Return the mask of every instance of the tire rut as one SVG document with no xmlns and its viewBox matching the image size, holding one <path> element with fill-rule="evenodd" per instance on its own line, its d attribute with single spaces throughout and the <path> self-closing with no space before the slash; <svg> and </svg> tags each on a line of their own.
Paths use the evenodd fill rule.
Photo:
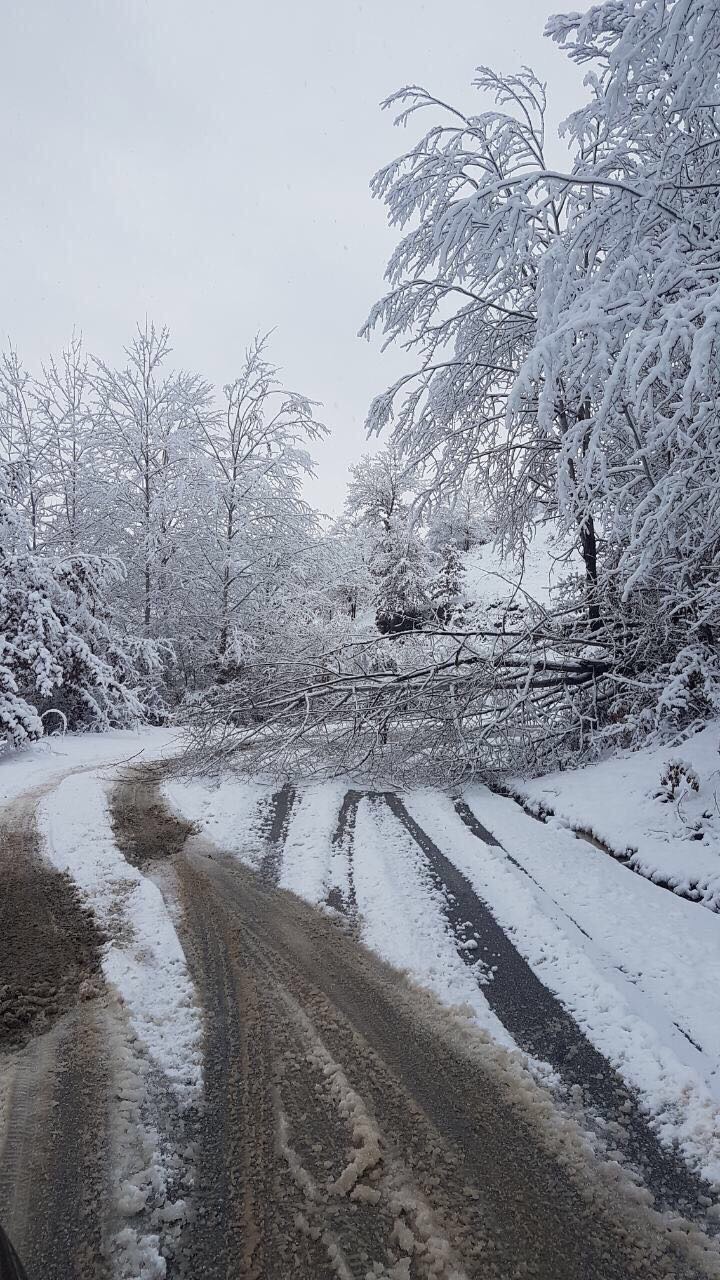
<svg viewBox="0 0 720 1280">
<path fill-rule="evenodd" d="M 280 877 L 283 849 L 296 796 L 295 788 L 289 783 L 285 783 L 270 799 L 264 821 L 265 831 L 265 851 L 260 864 L 259 873 L 262 879 L 271 886 L 277 885 Z"/>
<path fill-rule="evenodd" d="M 491 980 L 481 982 L 483 996 L 519 1046 L 526 1052 L 554 1066 L 565 1084 L 581 1088 L 585 1104 L 611 1126 L 608 1136 L 624 1158 L 640 1170 L 644 1181 L 662 1207 L 696 1218 L 705 1216 L 701 1206 L 713 1198 L 713 1189 L 690 1170 L 679 1154 L 663 1146 L 649 1125 L 636 1094 L 601 1053 L 591 1043 L 560 1001 L 541 981 L 466 878 L 411 816 L 399 796 L 391 792 L 375 796 L 374 803 L 384 802 L 413 839 L 424 858 L 428 874 L 441 896 L 444 914 L 458 942 L 458 955 L 471 967 L 480 958 L 492 973 Z M 461 808 L 456 811 L 476 837 L 486 839 L 479 821 L 470 822 Z M 468 924 L 477 948 L 467 950 Z"/>
<path fill-rule="evenodd" d="M 105 1226 L 103 1209 L 109 1194 L 105 1170 L 105 1154 L 108 1143 L 108 1081 L 102 1064 L 103 1018 L 101 1008 L 89 1004 L 65 1016 L 55 1027 L 16 1055 L 10 1069 L 12 1074 L 8 1094 L 8 1120 L 0 1150 L 0 1218 L 33 1280 L 109 1280 L 110 1270 L 105 1255 Z"/>
</svg>

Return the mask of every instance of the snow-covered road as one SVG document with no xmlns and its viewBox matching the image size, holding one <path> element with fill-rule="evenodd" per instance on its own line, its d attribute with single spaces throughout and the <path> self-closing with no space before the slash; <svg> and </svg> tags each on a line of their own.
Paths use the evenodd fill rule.
<svg viewBox="0 0 720 1280">
<path fill-rule="evenodd" d="M 230 779 L 212 784 L 137 772 L 138 760 L 173 754 L 172 734 L 72 740 L 0 771 L 4 858 L 0 886 L 15 925 L 0 942 L 0 961 L 17 964 L 3 998 L 7 1021 L 0 1029 L 0 1216 L 47 1279 L 161 1280 L 164 1276 L 422 1277 L 443 1276 L 639 1277 L 720 1275 L 720 1253 L 698 1253 L 703 1229 L 716 1234 L 720 1188 L 718 916 L 643 879 L 563 830 L 538 824 L 513 802 L 476 787 L 455 799 L 433 791 L 373 792 L 338 782 L 305 786 Z M 74 1162 L 70 1180 L 57 1177 L 65 1158 Z"/>
<path fill-rule="evenodd" d="M 461 804 L 435 791 L 364 794 L 335 782 L 294 789 L 276 867 L 278 883 L 328 911 L 346 904 L 351 884 L 352 908 L 364 943 L 448 1003 L 471 1009 L 474 1022 L 502 1044 L 519 1047 L 560 1074 L 569 1087 L 580 1083 L 587 1098 L 593 1085 L 576 1073 L 577 1054 L 564 1047 L 566 1016 L 635 1096 L 663 1144 L 680 1146 L 691 1165 L 720 1184 L 720 918 L 627 870 L 567 831 L 547 828 L 528 817 L 516 803 L 481 788 L 471 788 Z M 232 779 L 213 786 L 184 780 L 166 783 L 167 800 L 220 848 L 231 850 L 249 866 L 261 867 L 273 789 Z M 531 1009 L 548 1000 L 537 1028 Z M 453 900 L 464 897 L 466 918 Z M 588 1063 L 588 1077 L 597 1076 L 597 1064 Z M 525 994 L 519 1003 L 514 991 L 519 985 Z M 594 1102 L 602 1110 L 601 1087 Z"/>
</svg>

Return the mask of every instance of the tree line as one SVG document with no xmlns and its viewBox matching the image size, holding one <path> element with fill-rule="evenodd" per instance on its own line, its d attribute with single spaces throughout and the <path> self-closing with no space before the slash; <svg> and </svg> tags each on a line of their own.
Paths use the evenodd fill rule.
<svg viewBox="0 0 720 1280">
<path fill-rule="evenodd" d="M 308 451 L 324 430 L 309 399 L 284 390 L 260 340 L 250 348 L 239 377 L 218 393 L 197 376 L 168 371 L 169 335 L 147 327 L 138 332 L 118 370 L 86 358 L 78 341 L 34 379 L 8 351 L 2 368 L 3 545 L 52 578 L 54 599 L 82 603 L 79 633 L 147 707 L 178 703 L 201 751 L 288 770 L 360 770 L 456 779 L 485 769 L 565 764 L 614 744 L 631 745 L 701 725 L 720 708 L 720 363 L 720 12 L 714 0 L 605 0 L 586 12 L 551 17 L 546 32 L 571 61 L 587 68 L 584 102 L 563 125 L 568 161 L 557 168 L 546 154 L 547 89 L 527 67 L 509 75 L 479 67 L 469 108 L 447 103 L 418 85 L 401 90 L 386 101 L 401 126 L 428 125 L 371 183 L 399 237 L 386 272 L 387 287 L 361 330 L 407 350 L 407 371 L 371 405 L 366 426 L 386 447 L 353 469 L 342 518 L 328 523 L 303 502 L 302 483 L 312 466 Z M 463 559 L 475 541 L 489 539 L 519 567 L 539 527 L 555 531 L 564 580 L 550 603 L 514 589 L 505 600 L 474 600 L 463 584 Z M 6 651 L 8 697 L 21 695 L 39 676 L 26 664 L 19 684 Z"/>
<path fill-rule="evenodd" d="M 237 376 L 218 392 L 198 375 L 172 369 L 169 331 L 147 324 L 137 329 L 118 368 L 88 354 L 77 336 L 38 373 L 30 373 L 12 347 L 3 356 L 0 365 L 0 538 L 4 650 L 4 734 L 14 744 L 40 732 L 39 720 L 52 706 L 76 726 L 98 727 L 163 717 L 184 694 L 228 672 L 302 576 L 304 550 L 312 543 L 318 520 L 302 497 L 303 479 L 313 469 L 306 445 L 324 433 L 311 400 L 284 388 L 260 338 L 249 346 Z"/>
</svg>

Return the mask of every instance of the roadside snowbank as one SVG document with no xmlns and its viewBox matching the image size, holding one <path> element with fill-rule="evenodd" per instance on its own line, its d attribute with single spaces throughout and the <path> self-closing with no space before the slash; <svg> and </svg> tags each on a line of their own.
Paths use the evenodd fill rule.
<svg viewBox="0 0 720 1280">
<path fill-rule="evenodd" d="M 607 845 L 632 870 L 714 910 L 720 912 L 720 721 L 715 722 L 674 749 L 665 747 L 623 754 L 582 768 L 548 774 L 533 780 L 512 779 L 511 791 L 538 814 L 550 812 L 552 824 L 584 830 Z M 694 773 L 700 789 L 696 792 L 682 773 L 673 797 L 664 801 L 657 794 L 669 790 L 660 783 L 669 761 L 686 763 Z"/>
<path fill-rule="evenodd" d="M 66 777 L 39 808 L 39 824 L 45 840 L 45 854 L 58 869 L 70 875 L 92 909 L 106 937 L 101 968 L 111 993 L 113 1086 L 115 1090 L 113 1210 L 124 1225 L 113 1235 L 112 1246 L 118 1276 L 125 1280 L 161 1280 L 166 1274 L 166 1256 L 173 1248 L 187 1214 L 187 1199 L 193 1181 L 192 1156 L 185 1132 L 185 1116 L 201 1096 L 203 1024 L 184 954 L 159 887 L 124 860 L 114 841 L 105 789 L 97 773 Z"/>
<path fill-rule="evenodd" d="M 153 1062 L 169 1080 L 181 1103 L 194 1101 L 201 1087 L 202 1025 L 184 955 L 161 892 L 154 883 L 125 861 L 115 843 L 103 784 L 97 777 L 85 775 L 66 778 L 40 808 L 40 827 L 46 841 L 45 854 L 59 870 L 68 873 L 84 895 L 109 940 L 104 949 L 103 970 L 106 979 L 118 992 L 134 1031 Z"/>
</svg>

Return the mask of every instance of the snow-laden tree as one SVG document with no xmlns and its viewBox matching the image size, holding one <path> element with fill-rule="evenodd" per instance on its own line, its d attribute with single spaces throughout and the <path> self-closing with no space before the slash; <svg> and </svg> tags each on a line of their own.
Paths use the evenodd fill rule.
<svg viewBox="0 0 720 1280">
<path fill-rule="evenodd" d="M 465 565 L 456 544 L 451 541 L 436 550 L 436 568 L 427 588 L 433 616 L 440 623 L 452 624 L 456 611 L 460 608 L 464 593 Z"/>
<path fill-rule="evenodd" d="M 169 331 L 145 323 L 125 350 L 126 366 L 116 370 L 103 360 L 94 361 L 93 383 L 101 442 L 105 460 L 106 501 L 113 513 L 114 549 L 127 566 L 127 601 L 132 621 L 148 636 L 171 638 L 176 618 L 174 607 L 184 577 L 185 518 L 195 512 L 198 499 L 195 461 L 199 445 L 201 424 L 211 411 L 210 386 L 196 374 L 167 370 L 170 351 Z"/>
<path fill-rule="evenodd" d="M 561 441 L 558 491 L 561 511 L 599 520 L 604 545 L 598 570 L 602 593 L 636 635 L 632 668 L 645 667 L 647 683 L 655 686 L 657 711 L 687 717 L 719 702 L 717 647 L 720 624 L 720 431 L 716 409 L 720 399 L 720 215 L 720 10 L 708 0 L 645 1 L 641 3 L 600 4 L 585 15 L 551 19 L 548 30 L 573 60 L 591 65 L 589 104 L 571 116 L 567 127 L 576 157 L 567 191 L 568 223 L 564 252 L 553 249 L 544 265 L 543 291 L 548 303 L 540 314 L 536 342 L 519 378 L 513 406 L 536 393 L 539 424 L 547 428 L 559 405 L 584 400 L 585 414 L 571 419 Z M 614 716 L 632 707 L 632 695 L 612 701 Z"/>
<path fill-rule="evenodd" d="M 146 717 L 141 671 L 150 676 L 158 663 L 155 645 L 119 636 L 111 621 L 107 600 L 123 567 L 109 557 L 43 555 L 32 549 L 32 529 L 14 502 L 5 467 L 0 474 L 0 730 L 0 746 L 17 745 L 42 736 L 42 717 L 52 709 L 72 728 L 102 729 L 133 724 Z"/>
<path fill-rule="evenodd" d="M 492 536 L 491 524 L 486 514 L 486 503 L 474 483 L 466 482 L 447 497 L 441 497 L 434 503 L 428 521 L 427 543 L 436 550 L 450 546 L 465 552 L 476 546 L 481 545 L 491 540 Z"/>
<path fill-rule="evenodd" d="M 32 549 L 37 550 L 43 543 L 43 523 L 48 494 L 49 451 L 47 429 L 38 411 L 34 380 L 14 348 L 10 345 L 0 358 L 0 460 L 11 501 L 25 515 Z"/>
<path fill-rule="evenodd" d="M 318 569 L 324 583 L 327 609 L 332 617 L 338 610 L 354 622 L 368 609 L 374 613 L 376 586 L 371 567 L 374 541 L 372 531 L 365 525 L 342 517 L 319 542 L 317 551 Z"/>
<path fill-rule="evenodd" d="M 303 496 L 303 481 L 315 471 L 306 446 L 323 435 L 326 429 L 315 419 L 315 402 L 282 386 L 277 368 L 266 358 L 267 339 L 257 338 L 246 352 L 240 375 L 224 387 L 224 405 L 219 411 L 199 417 L 201 447 L 208 463 L 205 472 L 210 505 L 201 546 L 210 584 L 206 605 L 213 634 L 208 637 L 210 649 L 221 664 L 237 650 L 232 633 L 245 634 L 250 616 L 260 632 L 276 591 L 286 589 L 289 577 L 309 552 L 315 533 L 315 519 Z"/>
<path fill-rule="evenodd" d="M 345 518 L 348 524 L 364 532 L 369 542 L 369 570 L 374 583 L 374 602 L 379 632 L 399 633 L 416 628 L 427 614 L 430 602 L 429 582 L 437 566 L 432 553 L 426 545 L 421 528 L 420 512 L 415 510 L 417 496 L 415 471 L 404 464 L 398 451 L 392 446 L 374 455 L 367 455 L 351 468 L 345 504 Z"/>
<path fill-rule="evenodd" d="M 654 727 L 686 726 L 720 705 L 719 635 L 720 475 L 718 324 L 720 317 L 720 10 L 714 0 L 607 0 L 580 14 L 551 19 L 549 32 L 571 58 L 588 68 L 586 105 L 566 123 L 567 163 L 557 168 L 547 157 L 545 88 L 527 68 L 507 77 L 481 67 L 475 78 L 479 107 L 463 111 L 414 86 L 392 96 L 404 125 L 432 116 L 429 131 L 375 177 L 373 186 L 401 235 L 388 267 L 388 289 L 365 324 L 408 350 L 410 370 L 371 406 L 370 431 L 388 430 L 397 472 L 422 477 L 413 512 L 438 510 L 468 483 L 477 490 L 500 545 L 521 557 L 538 521 L 553 523 L 576 544 L 583 572 L 570 575 L 553 610 L 524 597 L 522 608 L 499 616 L 484 604 L 465 611 L 462 627 L 428 627 L 395 640 L 351 636 L 344 652 L 322 659 L 304 686 L 290 677 L 276 681 L 263 712 L 283 725 L 283 766 L 331 759 L 332 767 L 389 769 L 405 776 L 439 765 L 455 778 L 485 767 L 563 761 L 607 736 L 629 739 Z"/>
<path fill-rule="evenodd" d="M 345 513 L 350 520 L 371 530 L 389 530 L 394 520 L 406 518 L 415 494 L 412 471 L 402 460 L 399 451 L 392 446 L 374 455 L 366 455 L 350 468 L 350 476 L 345 503 Z"/>
<path fill-rule="evenodd" d="M 407 461 L 433 470 L 438 488 L 458 488 L 469 477 L 487 488 L 499 541 L 519 554 L 538 517 L 554 517 L 575 536 L 584 563 L 585 583 L 566 604 L 580 645 L 601 631 L 603 662 L 611 679 L 590 717 L 631 723 L 646 704 L 687 716 L 716 700 L 720 521 L 717 418 L 718 214 L 720 13 L 709 0 L 617 0 L 594 6 L 587 15 L 552 19 L 548 30 L 574 60 L 590 64 L 588 104 L 570 118 L 566 130 L 571 156 L 566 170 L 551 167 L 545 155 L 545 89 L 529 70 L 507 78 L 481 67 L 474 86 L 495 103 L 476 114 L 448 107 L 422 88 L 408 88 L 389 100 L 401 104 L 402 124 L 430 111 L 438 120 L 422 139 L 375 177 L 373 190 L 387 202 L 391 223 L 406 230 L 388 266 L 390 290 L 372 311 L 365 332 L 377 325 L 419 357 L 415 368 L 375 401 L 368 422 L 373 431 L 391 425 L 394 444 Z M 587 674 L 594 688 L 600 665 L 592 663 Z M 538 655 L 527 645 L 530 676 Z M 579 626 L 581 604 L 591 631 Z"/>
<path fill-rule="evenodd" d="M 414 524 L 400 515 L 394 515 L 374 546 L 370 567 L 376 582 L 376 617 L 378 630 L 382 633 L 397 634 L 419 628 L 429 618 L 432 595 L 432 580 L 439 567 L 439 559 L 428 549 Z"/>
<path fill-rule="evenodd" d="M 101 447 L 97 410 L 94 401 L 90 365 L 80 336 L 74 334 L 58 358 L 51 357 L 42 371 L 41 377 L 33 382 L 31 392 L 36 415 L 43 429 L 43 445 L 46 479 L 45 542 L 55 550 L 74 553 L 101 550 L 109 539 L 107 489 L 103 487 L 103 470 L 105 459 Z"/>
</svg>

